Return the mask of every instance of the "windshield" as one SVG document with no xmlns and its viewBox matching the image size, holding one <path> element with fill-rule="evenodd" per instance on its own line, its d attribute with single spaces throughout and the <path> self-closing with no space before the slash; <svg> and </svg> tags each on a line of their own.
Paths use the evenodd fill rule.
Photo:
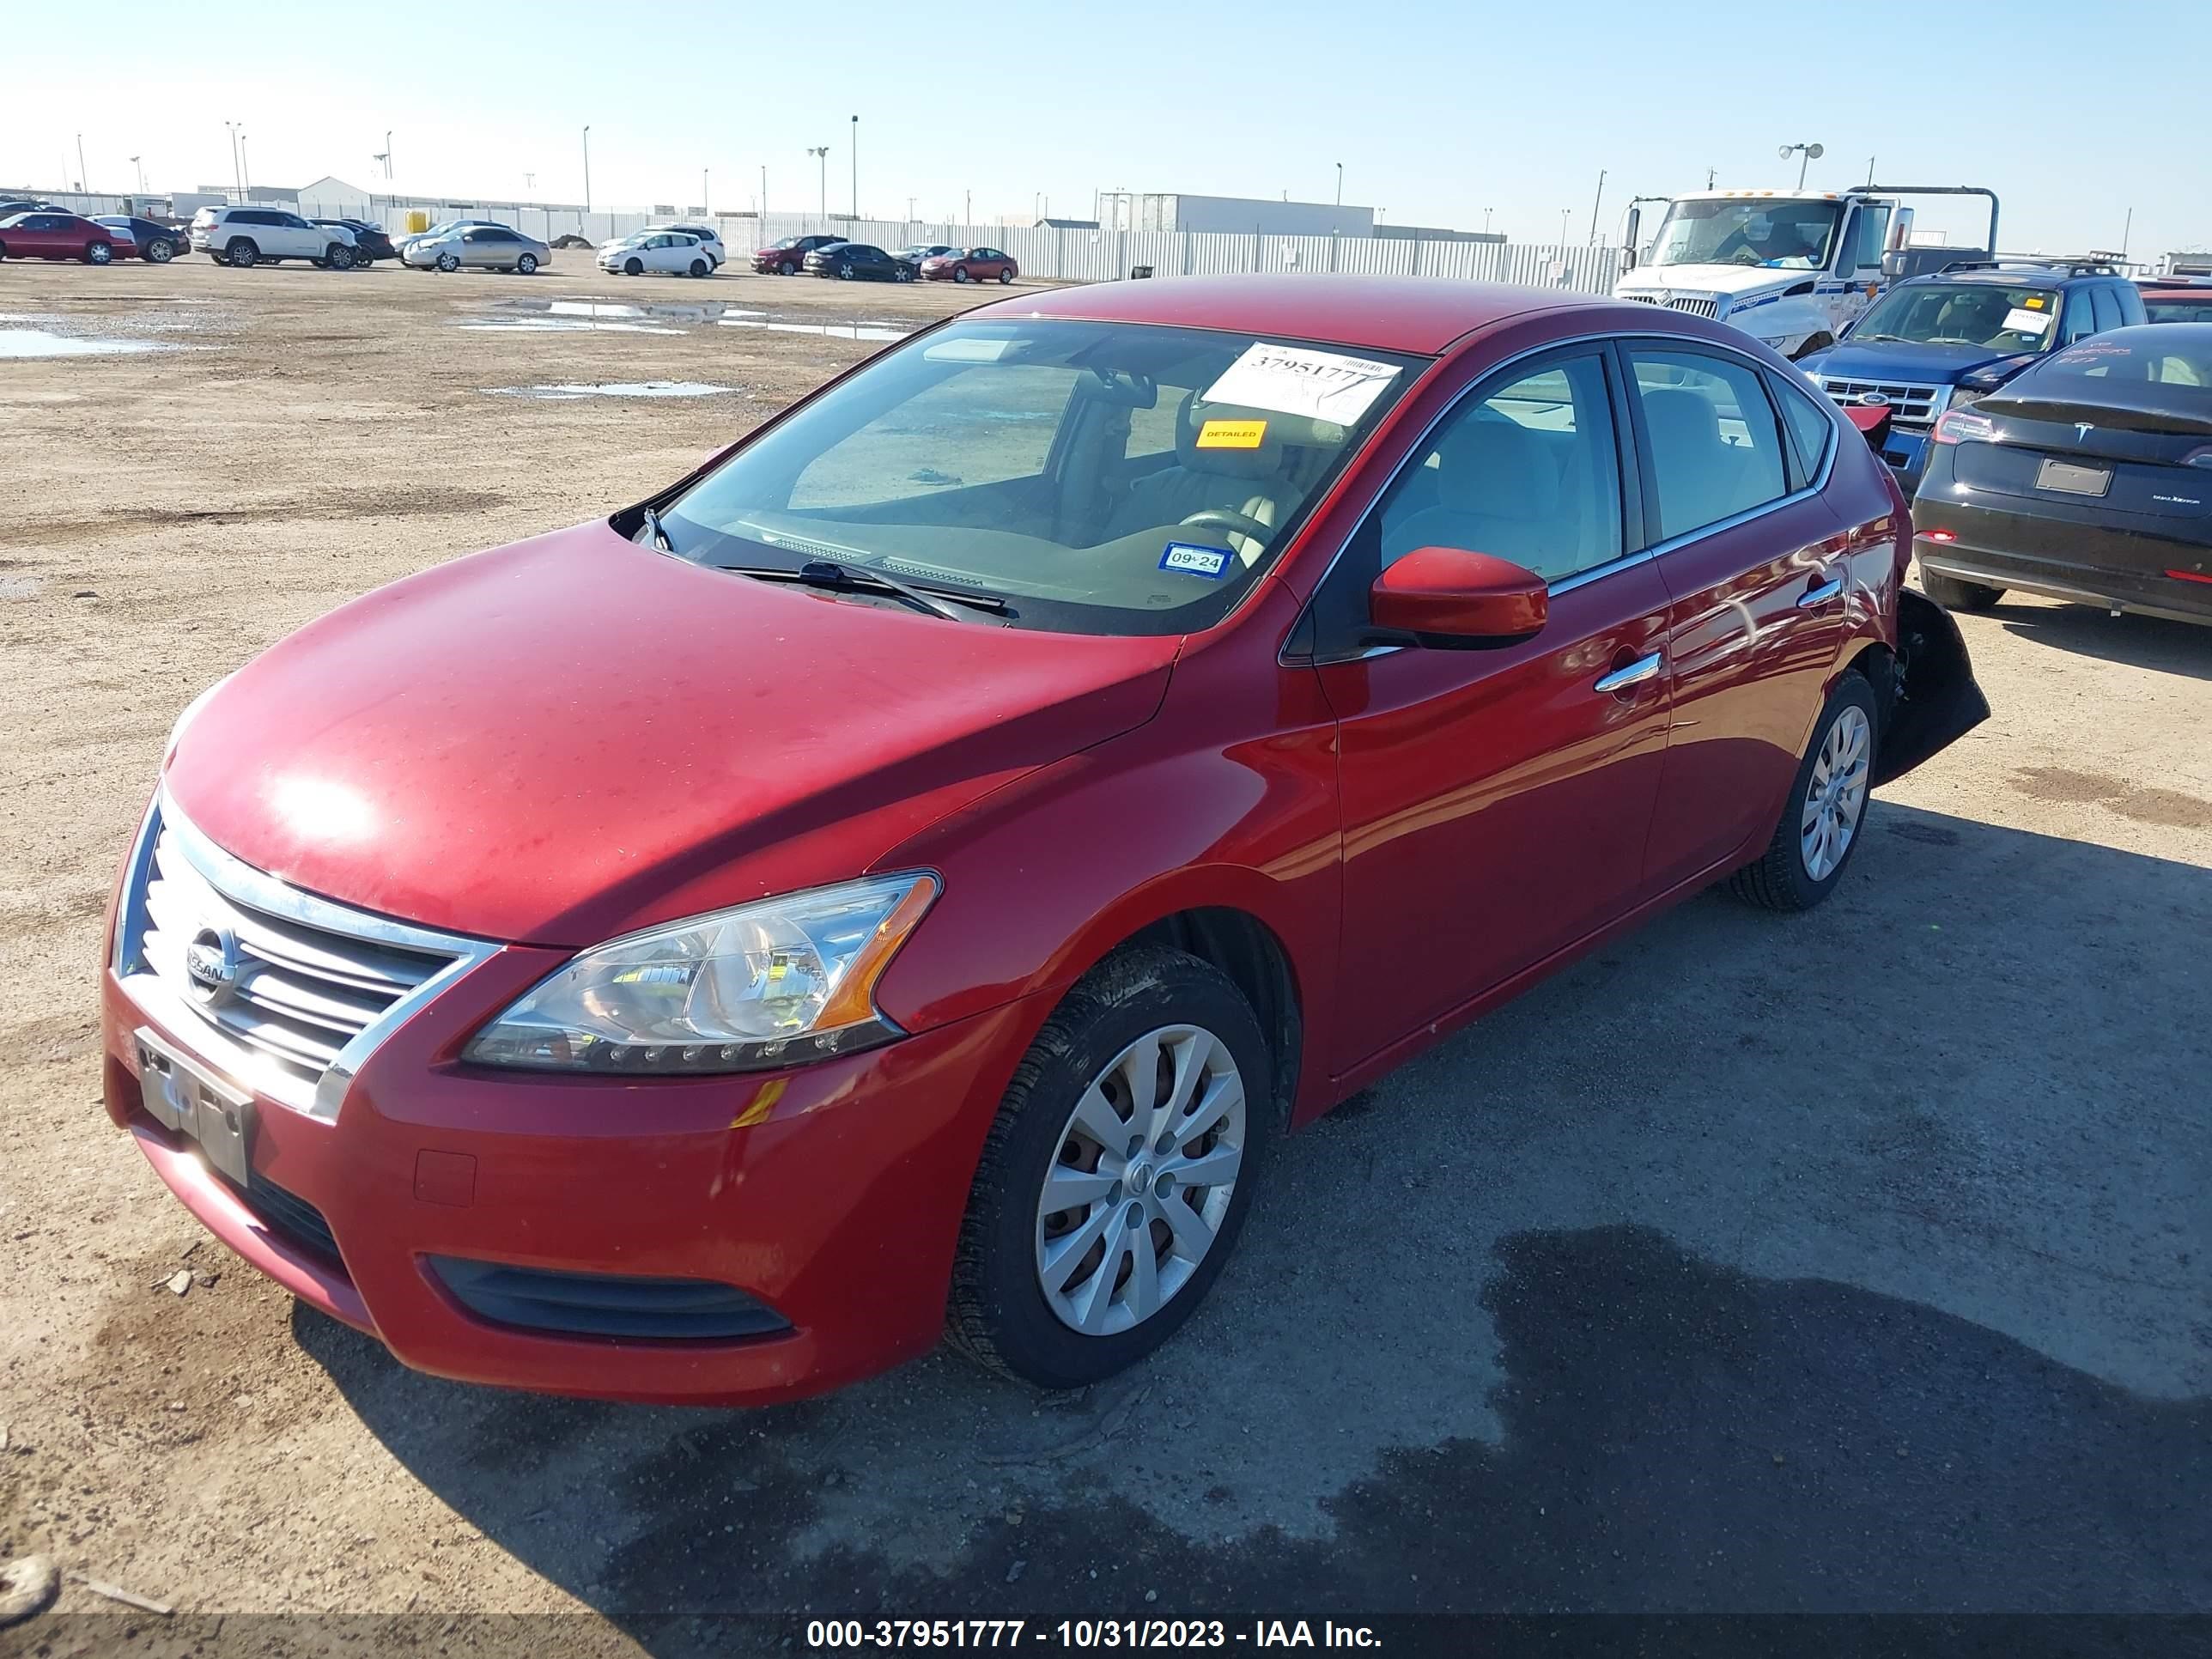
<svg viewBox="0 0 2212 1659">
<path fill-rule="evenodd" d="M 1224 617 L 1281 551 L 1309 510 L 1418 372 L 1420 358 L 1277 343 L 1233 332 L 1062 320 L 955 323 L 889 353 L 783 420 L 661 511 L 672 551 L 703 565 L 790 570 L 821 560 L 939 592 L 999 599 L 1006 608 L 977 616 L 993 623 L 1072 632 L 1146 635 L 1193 631 Z"/>
<path fill-rule="evenodd" d="M 1893 288 L 1874 304 L 1849 333 L 1853 343 L 1902 342 L 1978 346 L 2008 353 L 2039 352 L 2055 339 L 2054 325 L 2060 311 L 2061 295 L 2054 288 L 1997 283 L 1935 283 Z"/>
<path fill-rule="evenodd" d="M 2145 304 L 2148 320 L 2159 323 L 2192 323 L 2212 322 L 2212 289 L 2199 296 L 2146 296 Z"/>
<path fill-rule="evenodd" d="M 1683 200 L 1671 204 L 1657 236 L 1654 263 L 1659 265 L 1714 264 L 1799 269 L 1824 269 L 1844 205 L 1841 202 L 1732 198 Z"/>
</svg>

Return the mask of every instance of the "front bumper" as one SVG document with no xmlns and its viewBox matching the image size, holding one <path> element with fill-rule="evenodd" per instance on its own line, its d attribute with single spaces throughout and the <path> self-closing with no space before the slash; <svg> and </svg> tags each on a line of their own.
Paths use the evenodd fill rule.
<svg viewBox="0 0 2212 1659">
<path fill-rule="evenodd" d="M 105 1107 L 188 1210 L 246 1261 L 325 1313 L 378 1338 L 407 1366 L 450 1378 L 545 1392 L 641 1401 L 750 1406 L 801 1397 L 874 1373 L 927 1350 L 940 1332 L 954 1248 L 982 1139 L 1012 1071 L 1045 1012 L 1023 1000 L 869 1051 L 785 1073 L 649 1082 L 487 1071 L 453 1058 L 474 1026 L 541 976 L 557 953 L 516 947 L 496 953 L 394 1031 L 357 1073 L 334 1120 L 322 1121 L 256 1094 L 250 1195 L 146 1110 L 136 1066 L 142 1028 L 192 1060 L 204 1060 L 191 1019 L 150 1016 L 112 971 L 103 975 Z M 728 1340 L 660 1340 L 555 1334 L 477 1317 L 429 1265 L 433 1256 L 571 1273 L 698 1281 L 738 1289 L 786 1322 L 772 1334 Z M 335 1255 L 299 1224 L 298 1200 L 319 1212 Z"/>
</svg>

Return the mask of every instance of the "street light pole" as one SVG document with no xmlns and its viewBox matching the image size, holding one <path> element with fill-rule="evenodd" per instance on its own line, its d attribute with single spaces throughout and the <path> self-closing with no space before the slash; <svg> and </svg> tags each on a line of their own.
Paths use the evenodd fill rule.
<svg viewBox="0 0 2212 1659">
<path fill-rule="evenodd" d="M 85 167 L 82 140 L 82 134 L 75 135 L 79 164 L 78 175 L 80 187 L 88 191 L 88 176 Z"/>
<path fill-rule="evenodd" d="M 244 188 L 250 192 L 251 183 L 250 167 L 250 156 L 247 148 L 247 135 L 241 129 L 238 137 L 240 170 Z"/>
<path fill-rule="evenodd" d="M 1589 241 L 1594 246 L 1596 242 L 1599 214 L 1607 173 L 1602 168 L 1599 175 L 1595 197 L 1594 201 Z"/>
<path fill-rule="evenodd" d="M 761 167 L 761 189 L 758 206 L 760 217 L 759 227 L 763 233 L 763 239 L 764 242 L 765 224 L 769 210 L 768 193 L 768 178 L 766 167 L 763 163 Z"/>
<path fill-rule="evenodd" d="M 710 169 L 702 167 L 702 216 L 711 216 L 711 197 L 709 191 L 709 179 Z"/>
<path fill-rule="evenodd" d="M 386 145 L 384 155 L 385 172 L 387 181 L 393 177 L 391 161 L 392 153 L 392 131 L 387 129 L 385 135 Z"/>
<path fill-rule="evenodd" d="M 852 185 L 852 221 L 857 224 L 858 219 L 857 170 L 857 134 L 859 117 L 856 113 L 851 116 Z"/>
<path fill-rule="evenodd" d="M 1568 238 L 1568 226 L 1571 215 L 1571 209 L 1562 209 L 1562 224 L 1561 244 L 1563 247 L 1566 245 Z"/>
<path fill-rule="evenodd" d="M 1801 155 L 1801 166 L 1797 188 L 1802 190 L 1810 160 L 1819 159 L 1824 155 L 1824 147 L 1820 143 L 1813 143 L 1784 144 L 1779 147 L 1780 158 L 1785 161 L 1791 153 Z"/>
<path fill-rule="evenodd" d="M 1486 206 L 1484 210 L 1485 215 L 1484 233 L 1486 236 L 1490 231 L 1492 216 L 1495 209 Z"/>
<path fill-rule="evenodd" d="M 143 195 L 146 191 L 145 177 L 141 156 L 134 155 L 128 158 L 136 170 L 139 192 Z"/>
<path fill-rule="evenodd" d="M 817 147 L 807 147 L 807 153 L 818 160 L 818 182 L 821 218 L 825 229 L 828 222 L 826 209 L 826 158 L 830 147 L 825 145 Z"/>
<path fill-rule="evenodd" d="M 587 215 L 591 209 L 591 186 L 590 183 L 588 137 L 590 127 L 589 123 L 582 126 L 581 133 L 584 193 L 584 210 Z"/>
<path fill-rule="evenodd" d="M 1335 162 L 1336 178 L 1335 204 L 1340 207 L 1342 200 L 1343 165 L 1341 161 Z"/>
<path fill-rule="evenodd" d="M 226 119 L 224 123 L 229 136 L 234 158 L 234 193 L 238 199 L 243 200 L 243 182 L 240 160 L 238 124 Z"/>
</svg>

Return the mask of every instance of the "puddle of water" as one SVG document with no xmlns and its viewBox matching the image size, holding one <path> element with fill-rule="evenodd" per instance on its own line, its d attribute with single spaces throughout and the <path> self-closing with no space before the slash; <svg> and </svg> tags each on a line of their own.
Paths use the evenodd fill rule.
<svg viewBox="0 0 2212 1659">
<path fill-rule="evenodd" d="M 682 329 L 651 323 L 594 320 L 582 318 L 540 316 L 460 322 L 454 326 L 473 331 L 548 332 L 556 331 L 598 331 L 665 336 L 681 335 Z"/>
<path fill-rule="evenodd" d="M 0 325 L 0 359 L 25 359 L 129 354 L 165 350 L 175 349 L 158 342 L 65 336 L 43 329 Z"/>
<path fill-rule="evenodd" d="M 721 325 L 798 333 L 817 337 L 860 341 L 895 341 L 906 337 L 913 330 L 877 323 L 815 324 L 746 319 L 725 316 L 720 319 Z"/>
<path fill-rule="evenodd" d="M 593 397 L 659 398 L 698 398 L 734 392 L 738 388 L 690 381 L 649 381 L 635 383 L 562 384 L 479 389 L 491 395 L 509 396 L 539 400 L 574 400 Z"/>
<path fill-rule="evenodd" d="M 41 585 L 40 579 L 29 576 L 0 576 L 0 601 L 33 598 L 38 592 Z"/>
</svg>

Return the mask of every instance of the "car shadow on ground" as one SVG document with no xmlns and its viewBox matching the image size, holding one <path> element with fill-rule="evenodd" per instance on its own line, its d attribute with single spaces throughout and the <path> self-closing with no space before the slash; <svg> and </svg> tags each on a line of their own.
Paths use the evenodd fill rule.
<svg viewBox="0 0 2212 1659">
<path fill-rule="evenodd" d="M 803 1608 L 842 1615 L 1080 1616 L 1352 1611 L 2207 1611 L 2212 1601 L 2212 1327 L 2202 1195 L 2212 1176 L 2212 1131 L 2194 1108 L 2207 1064 L 2197 946 L 2212 931 L 2212 871 L 1881 803 L 1836 900 L 1808 917 L 1771 918 L 1707 895 L 1604 951 L 1412 1064 L 1283 1148 L 1234 1264 L 1197 1320 L 1137 1373 L 1073 1399 L 1045 1400 L 940 1355 L 823 1401 L 752 1413 L 628 1407 L 509 1395 L 412 1375 L 368 1339 L 301 1308 L 295 1338 L 396 1459 L 499 1547 L 663 1655 L 713 1649 L 711 1615 Z"/>
<path fill-rule="evenodd" d="M 2082 605 L 2024 606 L 2002 603 L 1990 613 L 2013 635 L 2037 643 L 2118 664 L 2204 680 L 2212 680 L 2212 627 L 2156 617 L 2127 615 L 2117 617 Z"/>
</svg>

